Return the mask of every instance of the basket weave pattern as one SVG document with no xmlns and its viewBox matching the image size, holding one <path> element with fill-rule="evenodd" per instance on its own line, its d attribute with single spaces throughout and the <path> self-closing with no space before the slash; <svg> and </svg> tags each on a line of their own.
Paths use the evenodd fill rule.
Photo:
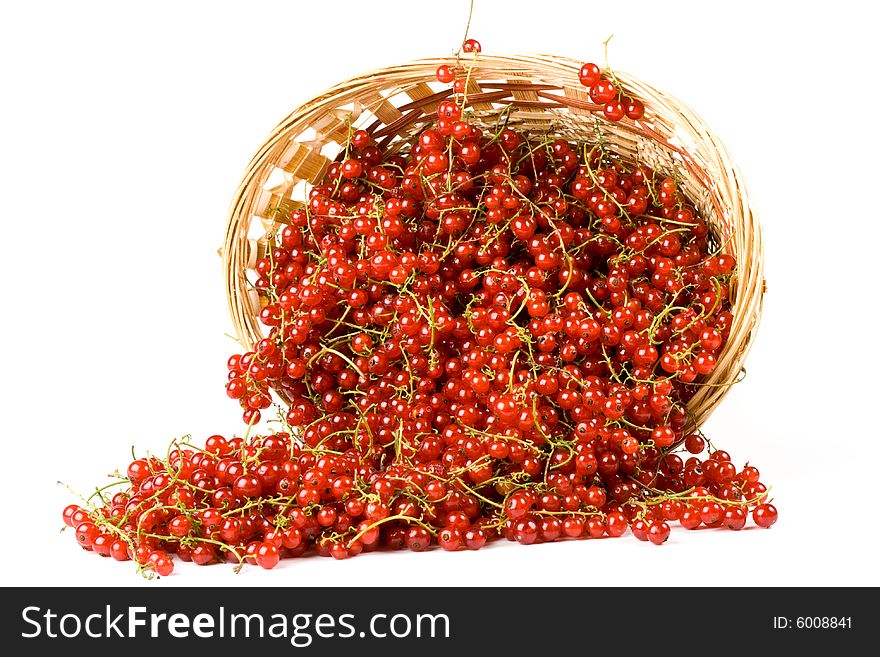
<svg viewBox="0 0 880 657">
<path fill-rule="evenodd" d="M 579 61 L 550 56 L 479 56 L 468 74 L 466 109 L 473 110 L 473 122 L 482 127 L 494 126 L 503 113 L 509 125 L 530 133 L 590 142 L 601 138 L 608 149 L 626 159 L 644 162 L 663 175 L 672 176 L 701 213 L 722 251 L 736 256 L 738 270 L 730 283 L 733 320 L 729 339 L 715 369 L 688 404 L 691 430 L 701 425 L 739 377 L 760 318 L 764 288 L 761 233 L 740 174 L 721 142 L 693 111 L 673 97 L 627 74 L 616 74 L 630 96 L 642 100 L 647 112 L 641 120 L 610 123 L 602 117 L 602 108 L 592 102 L 578 79 Z M 293 209 L 304 206 L 309 185 L 317 182 L 343 148 L 353 127 L 368 130 L 380 148 L 395 150 L 436 118 L 437 103 L 451 96 L 451 90 L 433 83 L 437 65 L 457 63 L 448 59 L 428 59 L 376 71 L 339 84 L 293 111 L 273 130 L 249 164 L 230 207 L 222 253 L 228 303 L 237 336 L 247 350 L 264 336 L 257 316 L 264 301 L 253 287 L 255 262 L 274 246 L 273 236 Z"/>
</svg>

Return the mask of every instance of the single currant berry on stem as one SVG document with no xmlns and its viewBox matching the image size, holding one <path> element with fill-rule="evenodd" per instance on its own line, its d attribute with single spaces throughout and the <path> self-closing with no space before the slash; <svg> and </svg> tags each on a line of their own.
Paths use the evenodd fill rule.
<svg viewBox="0 0 880 657">
<path fill-rule="evenodd" d="M 650 542 L 656 545 L 660 545 L 667 541 L 670 535 L 670 526 L 664 521 L 661 520 L 652 522 L 648 527 L 647 533 L 647 537 Z"/>
<path fill-rule="evenodd" d="M 627 98 L 623 104 L 624 111 L 627 117 L 633 120 L 638 120 L 644 117 L 645 111 L 644 105 L 640 100 Z"/>
<path fill-rule="evenodd" d="M 462 50 L 466 53 L 477 53 L 481 52 L 481 46 L 480 42 L 476 40 L 471 38 L 466 40 L 463 44 Z"/>
<path fill-rule="evenodd" d="M 262 569 L 272 569 L 280 562 L 280 552 L 277 546 L 269 542 L 261 542 L 256 549 L 256 562 Z"/>
<path fill-rule="evenodd" d="M 445 64 L 441 64 L 436 70 L 436 76 L 437 80 L 443 83 L 448 83 L 452 82 L 455 78 L 455 73 L 452 67 Z"/>
<path fill-rule="evenodd" d="M 615 122 L 620 121 L 625 115 L 624 107 L 617 101 L 610 101 L 603 107 L 603 116 L 610 121 Z"/>
<path fill-rule="evenodd" d="M 752 514 L 756 525 L 763 528 L 769 528 L 778 521 L 778 512 L 775 506 L 767 503 L 757 505 Z"/>
<path fill-rule="evenodd" d="M 70 527 L 75 527 L 75 522 L 73 517 L 80 509 L 79 505 L 74 504 L 70 504 L 63 510 L 62 515 L 63 520 L 65 524 Z"/>
<path fill-rule="evenodd" d="M 579 80 L 581 84 L 587 87 L 591 87 L 601 79 L 601 72 L 599 67 L 594 63 L 584 63 L 579 72 Z"/>
</svg>

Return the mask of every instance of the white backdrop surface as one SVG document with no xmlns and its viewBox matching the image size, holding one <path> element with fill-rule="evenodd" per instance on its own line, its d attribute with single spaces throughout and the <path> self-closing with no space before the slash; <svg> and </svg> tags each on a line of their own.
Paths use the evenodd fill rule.
<svg viewBox="0 0 880 657">
<path fill-rule="evenodd" d="M 865 2 L 656 2 L 586 3 L 545 0 L 539 3 L 478 0 L 471 32 L 487 52 L 548 52 L 601 62 L 603 41 L 613 32 L 610 63 L 682 98 L 702 115 L 727 144 L 744 173 L 765 229 L 768 291 L 760 334 L 747 364 L 748 374 L 709 421 L 706 432 L 740 464 L 749 458 L 772 486 L 781 521 L 771 530 L 687 532 L 677 527 L 661 549 L 628 538 L 524 547 L 500 542 L 476 553 L 383 553 L 340 562 L 317 558 L 289 560 L 271 572 L 179 564 L 172 577 L 145 584 L 131 566 L 81 552 L 69 531 L 59 535 L 61 509 L 72 499 L 58 480 L 85 491 L 139 450 L 163 450 L 171 438 L 190 432 L 197 438 L 240 430 L 239 409 L 224 396 L 225 358 L 233 349 L 218 256 L 226 208 L 249 157 L 280 118 L 333 83 L 377 66 L 454 52 L 463 33 L 467 2 L 425 3 L 385 0 L 374 2 L 51 2 L 40 0 L 0 8 L 0 137 L 3 225 L 2 287 L 2 499 L 5 505 L 0 582 L 6 585 L 307 585 L 378 584 L 789 585 L 880 584 L 876 555 L 878 340 L 875 278 L 878 242 L 876 90 L 874 68 L 880 59 L 873 17 Z"/>
</svg>

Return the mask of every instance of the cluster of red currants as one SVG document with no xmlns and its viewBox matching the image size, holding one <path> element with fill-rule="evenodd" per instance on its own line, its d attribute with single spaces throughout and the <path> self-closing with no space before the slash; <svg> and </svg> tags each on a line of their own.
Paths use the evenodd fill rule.
<svg viewBox="0 0 880 657">
<path fill-rule="evenodd" d="M 777 518 L 754 466 L 737 470 L 726 453 L 716 449 L 701 461 L 706 445 L 701 435 L 684 433 L 689 420 L 686 404 L 716 365 L 732 326 L 728 285 L 737 263 L 714 242 L 709 226 L 673 180 L 605 149 L 602 139 L 589 143 L 531 136 L 509 123 L 492 128 L 468 118 L 458 97 L 438 103 L 436 120 L 405 145 L 383 151 L 365 130 L 353 130 L 345 151 L 309 193 L 308 203 L 285 218 L 268 254 L 257 262 L 255 288 L 266 302 L 259 315 L 267 333 L 254 350 L 230 357 L 227 395 L 241 403 L 246 424 L 255 424 L 276 393 L 288 402 L 287 432 L 245 439 L 210 437 L 203 449 L 180 445 L 165 459 L 138 459 L 127 470 L 130 487 L 91 511 L 69 506 L 64 516 L 84 548 L 120 559 L 131 558 L 162 575 L 171 571 L 170 552 L 197 563 L 254 561 L 264 567 L 311 550 L 340 559 L 380 547 L 475 549 L 500 536 L 526 544 L 582 537 L 621 536 L 629 526 L 637 537 L 660 544 L 669 537 L 669 522 L 741 529 L 750 510 L 757 525 L 769 527 Z M 609 120 L 640 119 L 645 109 L 592 64 L 585 64 L 579 76 Z M 436 76 L 462 95 L 454 70 L 441 65 Z M 468 41 L 464 50 L 479 53 L 479 43 Z M 691 455 L 685 461 L 676 452 L 680 445 Z"/>
<path fill-rule="evenodd" d="M 641 101 L 626 95 L 621 85 L 614 80 L 603 74 L 599 66 L 593 63 L 584 63 L 579 72 L 579 82 L 589 89 L 589 96 L 592 102 L 601 106 L 603 115 L 609 121 L 616 122 L 626 117 L 633 120 L 641 119 L 645 112 L 645 107 Z"/>
<path fill-rule="evenodd" d="M 64 523 L 75 529 L 76 540 L 84 549 L 122 561 L 134 559 L 145 572 L 167 577 L 174 569 L 172 556 L 201 565 L 224 562 L 274 568 L 282 557 L 296 557 L 310 552 L 342 559 L 380 548 L 422 551 L 437 543 L 444 550 L 478 549 L 499 536 L 525 544 L 590 537 L 621 536 L 629 526 L 637 538 L 662 544 L 670 534 L 668 522 L 677 521 L 690 530 L 701 525 L 739 530 L 745 525 L 749 509 L 757 526 L 768 527 L 778 519 L 775 507 L 762 501 L 767 493 L 756 468 L 748 465 L 737 472 L 726 452 L 715 451 L 704 461 L 692 455 L 685 463 L 679 456 L 649 447 L 642 450 L 641 467 L 628 473 L 635 487 L 609 491 L 605 480 L 613 474 L 627 471 L 609 451 L 598 457 L 581 450 L 572 467 L 554 467 L 544 475 L 499 478 L 490 489 L 436 463 L 393 463 L 385 468 L 353 447 L 342 453 L 305 447 L 285 432 L 247 439 L 210 436 L 202 449 L 188 444 L 175 445 L 166 458 L 136 458 L 116 484 L 126 486 L 111 496 L 98 491 L 84 508 L 73 503 L 63 510 Z M 694 433 L 685 440 L 688 451 L 703 451 L 705 443 Z M 685 482 L 680 491 L 659 491 L 671 480 Z M 497 444 L 492 449 L 500 459 L 512 456 Z M 636 493 L 642 488 L 653 491 L 647 496 Z"/>
</svg>

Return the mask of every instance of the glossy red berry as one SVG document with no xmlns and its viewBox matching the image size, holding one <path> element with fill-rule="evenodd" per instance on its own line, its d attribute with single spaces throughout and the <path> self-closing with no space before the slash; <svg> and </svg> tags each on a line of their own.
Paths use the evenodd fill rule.
<svg viewBox="0 0 880 657">
<path fill-rule="evenodd" d="M 661 520 L 651 522 L 647 529 L 647 537 L 650 542 L 656 545 L 660 545 L 667 541 L 671 532 L 669 525 Z"/>
<path fill-rule="evenodd" d="M 579 72 L 579 80 L 581 84 L 587 87 L 591 87 L 601 79 L 601 72 L 598 66 L 593 63 L 585 63 L 581 68 Z"/>
<path fill-rule="evenodd" d="M 262 569 L 271 569 L 278 565 L 280 558 L 280 553 L 277 546 L 268 542 L 262 542 L 256 549 L 256 562 Z"/>
<path fill-rule="evenodd" d="M 772 504 L 766 503 L 757 505 L 752 513 L 753 519 L 756 525 L 763 528 L 768 528 L 777 522 L 778 518 L 778 511 Z"/>
<path fill-rule="evenodd" d="M 468 39 L 463 42 L 462 50 L 466 53 L 477 53 L 481 52 L 481 46 L 480 42 L 474 39 Z"/>
<path fill-rule="evenodd" d="M 437 67 L 436 74 L 437 80 L 443 83 L 450 83 L 455 79 L 455 75 L 454 71 L 451 66 L 444 64 Z"/>
<path fill-rule="evenodd" d="M 641 100 L 628 98 L 623 103 L 623 108 L 626 116 L 631 119 L 638 120 L 644 117 L 645 112 L 645 108 Z"/>
</svg>

